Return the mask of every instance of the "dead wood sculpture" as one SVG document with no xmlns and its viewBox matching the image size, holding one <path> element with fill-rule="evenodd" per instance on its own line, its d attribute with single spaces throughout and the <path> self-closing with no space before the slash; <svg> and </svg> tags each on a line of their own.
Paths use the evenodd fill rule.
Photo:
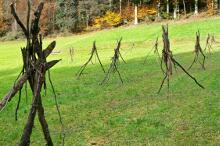
<svg viewBox="0 0 220 146">
<path fill-rule="evenodd" d="M 121 54 L 120 50 L 122 38 L 117 42 L 117 46 L 114 51 L 114 55 L 111 60 L 112 60 L 112 61 L 106 74 L 105 77 L 101 83 L 101 85 L 107 82 L 110 78 L 110 74 L 113 73 L 117 72 L 121 82 L 123 85 L 123 80 L 120 73 L 118 69 L 119 58 L 121 58 L 124 63 L 126 63 L 124 59 Z"/>
<path fill-rule="evenodd" d="M 210 54 L 211 54 L 211 50 L 213 50 L 212 46 L 213 42 L 212 36 L 208 33 L 208 35 L 206 41 L 206 45 L 204 51 L 205 53 L 207 48 L 208 49 Z"/>
<path fill-rule="evenodd" d="M 196 36 L 195 51 L 194 49 L 195 54 L 194 59 L 192 63 L 189 67 L 188 70 L 190 70 L 194 64 L 198 61 L 200 62 L 198 63 L 203 67 L 201 68 L 205 70 L 205 62 L 206 56 L 204 54 L 200 44 L 200 32 L 198 32 L 200 31 L 196 32 Z M 202 62 L 199 61 L 199 59 L 200 54 L 201 54 L 203 58 Z"/>
<path fill-rule="evenodd" d="M 23 68 L 12 88 L 5 96 L 0 103 L 0 111 L 2 111 L 6 106 L 18 92 L 21 92 L 22 87 L 28 82 L 33 95 L 31 108 L 29 113 L 27 122 L 24 129 L 22 136 L 20 140 L 19 146 L 30 146 L 30 139 L 32 131 L 34 124 L 34 119 L 38 113 L 38 118 L 41 125 L 44 136 L 45 141 L 47 146 L 53 146 L 53 143 L 50 134 L 47 122 L 45 118 L 44 108 L 42 102 L 41 91 L 43 87 L 46 87 L 46 82 L 45 80 L 46 72 L 48 72 L 49 78 L 50 83 L 52 87 L 54 95 L 55 93 L 53 85 L 49 73 L 49 69 L 59 62 L 61 60 L 55 60 L 48 62 L 46 60 L 56 46 L 56 42 L 54 41 L 45 49 L 43 51 L 42 44 L 42 38 L 39 34 L 40 30 L 39 26 L 39 22 L 42 10 L 43 10 L 44 2 L 42 2 L 38 5 L 37 9 L 34 14 L 34 17 L 30 25 L 31 5 L 30 0 L 28 0 L 28 4 L 27 21 L 26 28 L 20 19 L 17 14 L 13 3 L 10 5 L 12 14 L 17 22 L 20 26 L 27 40 L 26 47 L 21 49 L 23 60 Z M 18 105 L 16 109 L 16 114 L 19 107 L 20 99 L 21 94 L 19 94 L 19 100 Z M 60 117 L 60 111 L 57 104 L 56 105 Z M 57 103 L 56 95 L 55 97 L 55 102 Z M 61 116 L 60 121 L 62 125 L 62 122 Z"/>
<path fill-rule="evenodd" d="M 217 42 L 213 33 L 211 36 L 211 43 L 220 43 L 218 40 Z"/>
<path fill-rule="evenodd" d="M 96 43 L 94 40 L 93 45 L 93 47 L 90 54 L 91 54 L 88 60 L 80 69 L 77 73 L 76 76 L 77 74 L 78 78 L 83 74 L 83 72 L 87 66 L 90 62 L 93 64 L 92 60 L 95 54 L 103 71 L 105 74 L 105 70 L 103 66 L 99 57 L 98 52 L 96 47 Z"/>
<path fill-rule="evenodd" d="M 163 25 L 162 27 L 163 35 L 162 34 L 163 40 L 163 47 L 161 63 L 161 69 L 165 76 L 162 81 L 162 82 L 158 91 L 159 94 L 161 90 L 165 81 L 166 80 L 167 80 L 168 92 L 169 94 L 169 90 L 170 80 L 173 73 L 173 68 L 180 67 L 183 71 L 184 72 L 192 79 L 193 79 L 198 86 L 204 89 L 204 88 L 196 79 L 196 78 L 189 74 L 183 66 L 175 60 L 170 49 L 170 43 L 168 33 L 168 25 L 166 26 Z M 164 70 L 163 66 L 164 64 L 165 68 Z"/>
<path fill-rule="evenodd" d="M 158 37 L 157 37 L 154 45 L 147 55 L 144 61 L 144 65 L 145 64 L 151 52 L 154 51 L 154 55 L 155 53 L 160 59 L 160 55 L 158 49 L 158 43 L 159 45 L 158 41 Z"/>
<path fill-rule="evenodd" d="M 208 34 L 206 41 L 206 46 L 204 50 L 205 52 L 207 48 L 208 49 L 210 54 L 211 54 L 211 50 L 213 50 L 212 44 L 213 45 L 215 43 L 220 43 L 216 41 L 215 38 L 214 34 L 210 35 L 212 34 Z"/>
</svg>

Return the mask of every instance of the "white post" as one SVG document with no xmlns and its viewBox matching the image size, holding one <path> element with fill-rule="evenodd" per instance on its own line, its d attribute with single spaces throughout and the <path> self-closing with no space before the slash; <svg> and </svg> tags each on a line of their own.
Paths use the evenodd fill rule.
<svg viewBox="0 0 220 146">
<path fill-rule="evenodd" d="M 160 0 L 157 5 L 157 17 L 160 18 Z"/>
<path fill-rule="evenodd" d="M 175 20 L 177 17 L 177 8 L 175 6 L 173 16 Z"/>
<path fill-rule="evenodd" d="M 167 0 L 167 14 L 169 14 L 169 0 Z"/>
<path fill-rule="evenodd" d="M 137 19 L 138 15 L 138 7 L 136 3 L 135 5 L 135 20 L 134 24 L 137 25 L 138 23 L 138 17 Z"/>
<path fill-rule="evenodd" d="M 122 0 L 120 0 L 120 16 L 122 12 Z"/>
<path fill-rule="evenodd" d="M 198 0 L 195 0 L 195 10 L 194 15 L 198 15 Z"/>
</svg>

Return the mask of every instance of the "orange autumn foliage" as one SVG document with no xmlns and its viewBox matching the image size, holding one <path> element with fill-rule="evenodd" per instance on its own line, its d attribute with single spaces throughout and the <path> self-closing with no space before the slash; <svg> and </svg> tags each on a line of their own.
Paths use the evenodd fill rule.
<svg viewBox="0 0 220 146">
<path fill-rule="evenodd" d="M 144 20 L 146 16 L 152 15 L 156 15 L 156 8 L 153 6 L 141 6 L 143 7 L 138 7 L 138 19 L 140 20 Z M 134 20 L 134 7 L 132 6 L 128 6 L 122 10 L 122 16 L 123 20 L 132 21 Z"/>
</svg>

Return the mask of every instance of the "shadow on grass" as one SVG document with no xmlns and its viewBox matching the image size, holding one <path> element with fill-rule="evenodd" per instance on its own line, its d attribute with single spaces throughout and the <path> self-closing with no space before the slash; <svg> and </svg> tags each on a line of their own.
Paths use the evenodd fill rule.
<svg viewBox="0 0 220 146">
<path fill-rule="evenodd" d="M 89 65 L 84 74 L 79 80 L 75 75 L 80 67 L 69 67 L 55 68 L 51 70 L 51 76 L 53 79 L 65 125 L 66 131 L 66 144 L 71 145 L 86 145 L 92 140 L 97 141 L 100 139 L 105 141 L 110 145 L 126 145 L 130 138 L 135 140 L 129 142 L 133 145 L 145 144 L 146 140 L 156 144 L 168 141 L 167 145 L 173 145 L 176 141 L 180 143 L 187 144 L 180 139 L 188 139 L 189 144 L 199 142 L 204 145 L 202 139 L 208 139 L 206 132 L 209 127 L 205 124 L 211 124 L 214 130 L 216 126 L 215 121 L 209 121 L 205 123 L 199 122 L 207 120 L 207 115 L 210 115 L 215 110 L 219 101 L 217 97 L 220 96 L 220 68 L 219 64 L 220 58 L 220 52 L 216 52 L 207 59 L 205 72 L 200 68 L 199 63 L 195 65 L 190 72 L 194 76 L 206 87 L 205 91 L 201 89 L 179 69 L 173 76 L 171 80 L 171 96 L 168 100 L 166 93 L 166 84 L 160 95 L 156 94 L 163 77 L 157 58 L 151 55 L 145 65 L 144 58 L 139 58 L 127 60 L 127 64 L 120 62 L 119 69 L 126 84 L 121 84 L 116 73 L 111 79 L 108 84 L 101 86 L 99 84 L 105 76 L 99 64 Z M 11 143 L 12 139 L 17 142 L 22 131 L 26 119 L 28 108 L 22 99 L 19 118 L 20 122 L 8 122 L 14 120 L 14 109 L 17 99 L 14 99 L 0 116 L 0 126 L 3 130 L 1 136 L 4 141 L 0 141 L 0 145 Z M 43 100 L 47 117 L 53 138 L 56 144 L 60 144 L 59 131 L 59 124 L 49 84 L 48 87 L 48 93 Z M 20 68 L 6 71 L 0 71 L 2 75 L 6 74 L 4 79 L 1 80 L 2 96 L 10 89 L 12 82 L 16 77 L 13 72 L 19 72 Z M 190 65 L 194 57 L 193 53 L 184 53 L 182 54 L 175 54 L 174 58 L 186 68 Z M 35 144 L 43 143 L 43 139 L 39 140 L 38 137 L 42 134 L 39 127 L 35 129 L 32 142 Z M 186 130 L 179 130 L 184 122 L 188 124 Z M 195 125 L 202 128 L 192 132 Z M 201 135 L 201 139 L 194 139 L 198 134 Z M 8 138 L 7 133 L 10 131 L 12 138 Z M 15 125 L 18 130 L 12 130 Z M 215 120 L 217 115 L 212 115 Z M 175 141 L 169 140 L 170 136 Z M 109 65 L 105 65 L 106 70 Z M 2 124 L 6 121 L 7 125 Z"/>
</svg>

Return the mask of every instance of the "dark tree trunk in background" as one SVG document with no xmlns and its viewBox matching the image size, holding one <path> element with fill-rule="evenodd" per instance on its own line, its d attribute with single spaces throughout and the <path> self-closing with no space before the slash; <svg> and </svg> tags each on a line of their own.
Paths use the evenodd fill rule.
<svg viewBox="0 0 220 146">
<path fill-rule="evenodd" d="M 220 11 L 220 0 L 218 0 L 218 5 L 217 3 L 218 7 L 218 11 Z"/>
<path fill-rule="evenodd" d="M 183 2 L 184 14 L 186 17 L 186 5 L 185 0 L 183 0 Z"/>
</svg>

